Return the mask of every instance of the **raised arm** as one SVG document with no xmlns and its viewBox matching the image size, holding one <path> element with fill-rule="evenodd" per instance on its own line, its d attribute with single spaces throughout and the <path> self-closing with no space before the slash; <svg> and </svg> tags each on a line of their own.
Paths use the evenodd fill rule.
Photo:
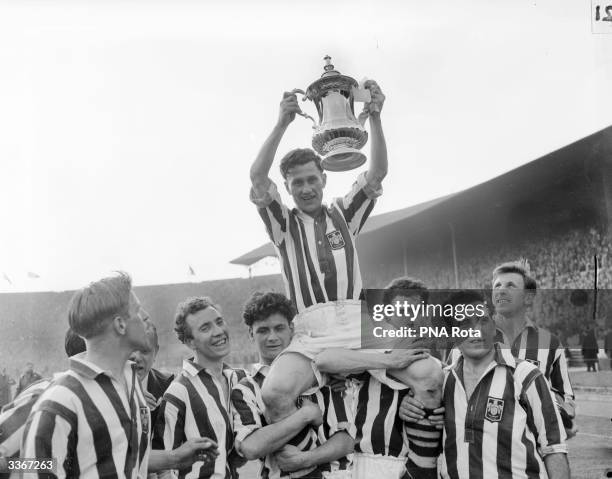
<svg viewBox="0 0 612 479">
<path fill-rule="evenodd" d="M 365 82 L 364 87 L 370 90 L 372 100 L 364 106 L 364 112 L 368 114 L 370 125 L 371 147 L 371 156 L 366 177 L 368 184 L 379 185 L 387 174 L 388 168 L 387 153 L 387 149 L 381 121 L 381 111 L 385 100 L 385 96 L 382 92 L 378 84 L 373 80 L 369 80 Z"/>
<path fill-rule="evenodd" d="M 284 92 L 280 105 L 279 118 L 271 133 L 265 141 L 250 169 L 250 176 L 253 188 L 257 196 L 261 196 L 266 190 L 269 184 L 269 172 L 273 162 L 279 144 L 289 124 L 295 119 L 296 113 L 301 112 L 296 95 L 296 90 L 289 92 Z"/>
</svg>

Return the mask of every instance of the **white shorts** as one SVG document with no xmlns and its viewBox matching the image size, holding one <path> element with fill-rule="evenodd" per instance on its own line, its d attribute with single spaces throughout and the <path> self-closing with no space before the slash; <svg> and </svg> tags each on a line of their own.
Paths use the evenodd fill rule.
<svg viewBox="0 0 612 479">
<path fill-rule="evenodd" d="M 353 466 L 352 479 L 401 479 L 406 471 L 405 463 L 407 459 L 390 456 L 378 455 L 363 453 L 355 453 L 353 459 Z"/>
<path fill-rule="evenodd" d="M 327 349 L 333 348 L 356 349 L 361 348 L 361 300 L 341 300 L 333 302 L 315 304 L 298 314 L 293 320 L 294 328 L 294 336 L 292 342 L 284 352 L 295 352 L 312 359 L 318 354 Z"/>
<path fill-rule="evenodd" d="M 335 348 L 360 350 L 366 353 L 389 351 L 393 348 L 384 349 L 362 348 L 362 338 L 361 334 L 362 322 L 362 303 L 358 300 L 341 300 L 333 302 L 315 304 L 298 314 L 293 320 L 294 328 L 294 335 L 290 344 L 275 360 L 287 353 L 296 353 L 313 360 L 318 354 L 326 350 Z M 369 371 L 376 379 L 394 389 L 406 389 L 405 385 L 388 377 L 384 369 Z M 311 366 L 316 379 L 317 385 L 301 394 L 311 394 L 328 383 L 329 377 L 320 371 L 312 360 Z"/>
<path fill-rule="evenodd" d="M 352 471 L 348 470 L 338 470 L 329 472 L 324 471 L 323 474 L 323 479 L 352 479 Z"/>
<path fill-rule="evenodd" d="M 320 353 L 330 348 L 357 349 L 361 348 L 361 300 L 341 300 L 333 302 L 315 304 L 298 314 L 293 320 L 294 328 L 294 335 L 290 344 L 275 360 L 287 353 L 296 353 L 313 360 Z M 312 360 L 311 365 L 317 382 L 315 387 L 304 392 L 303 394 L 311 394 L 328 383 L 328 378 L 326 374 L 320 372 Z"/>
</svg>

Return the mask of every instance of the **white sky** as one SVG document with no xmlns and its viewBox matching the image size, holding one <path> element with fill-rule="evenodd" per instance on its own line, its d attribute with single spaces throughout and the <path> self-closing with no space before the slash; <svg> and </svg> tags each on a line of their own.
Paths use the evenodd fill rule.
<svg viewBox="0 0 612 479">
<path fill-rule="evenodd" d="M 337 1 L 333 2 L 239 1 L 0 1 L 0 291 L 62 290 L 77 287 L 119 268 L 130 272 L 139 285 L 245 276 L 246 270 L 227 262 L 267 241 L 260 219 L 248 201 L 248 166 L 275 122 L 282 91 L 305 87 L 321 75 L 324 54 L 330 54 L 337 69 L 359 80 L 366 76 L 377 80 L 387 96 L 383 117 L 391 170 L 375 215 L 470 187 L 612 124 L 612 35 L 591 33 L 591 3 L 584 0 L 506 1 Z M 293 147 L 310 145 L 310 122 L 298 116 L 279 148 L 279 156 Z M 354 179 L 355 172 L 329 174 L 328 196 L 341 195 Z M 304 104 L 304 110 L 314 115 L 314 105 Z M 276 162 L 272 178 L 281 182 Z M 197 276 L 188 276 L 188 263 L 196 270 Z M 40 279 L 28 279 L 27 271 L 38 273 Z"/>
</svg>

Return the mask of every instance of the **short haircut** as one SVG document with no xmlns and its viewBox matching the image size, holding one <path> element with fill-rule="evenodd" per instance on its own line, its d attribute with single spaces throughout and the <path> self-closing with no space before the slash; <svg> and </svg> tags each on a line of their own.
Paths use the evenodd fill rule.
<svg viewBox="0 0 612 479">
<path fill-rule="evenodd" d="M 102 334 L 110 322 L 115 316 L 128 314 L 129 308 L 130 294 L 132 287 L 131 278 L 127 273 L 119 272 L 116 276 L 108 277 L 92 283 L 76 292 L 71 299 L 68 310 L 68 316 L 70 327 L 79 335 L 86 339 Z"/>
<path fill-rule="evenodd" d="M 264 320 L 276 313 L 280 314 L 286 318 L 288 322 L 292 321 L 295 315 L 295 309 L 291 301 L 284 294 L 273 292 L 255 292 L 246 303 L 243 310 L 243 318 L 244 322 L 248 327 L 252 327 L 255 322 Z"/>
<path fill-rule="evenodd" d="M 310 162 L 314 162 L 316 167 L 323 173 L 323 169 L 321 163 L 321 159 L 312 149 L 304 148 L 300 148 L 289 151 L 281 160 L 279 168 L 284 179 L 286 179 L 290 169 L 296 166 L 304 165 Z"/>
<path fill-rule="evenodd" d="M 507 262 L 497 266 L 492 273 L 493 283 L 498 275 L 508 273 L 515 273 L 521 275 L 524 281 L 524 289 L 529 290 L 537 290 L 537 283 L 535 279 L 531 274 L 528 262 L 524 258 L 516 261 Z"/>
<path fill-rule="evenodd" d="M 183 343 L 192 338 L 192 332 L 190 327 L 187 323 L 186 320 L 188 316 L 211 307 L 218 309 L 218 308 L 209 297 L 191 297 L 178 304 L 175 319 L 175 326 L 174 330 L 176 333 L 179 340 Z"/>
<path fill-rule="evenodd" d="M 486 298 L 484 294 L 481 290 L 475 289 L 466 289 L 452 292 L 446 300 L 444 305 L 450 305 L 454 307 L 461 304 L 471 304 L 477 302 L 487 303 Z"/>
<path fill-rule="evenodd" d="M 420 280 L 415 278 L 404 276 L 406 277 L 400 277 L 393 280 L 386 286 L 383 296 L 383 304 L 391 304 L 397 296 L 408 296 L 419 295 L 420 299 L 425 303 L 427 303 L 429 296 L 426 284 Z"/>
<path fill-rule="evenodd" d="M 467 289 L 463 290 L 458 290 L 451 293 L 444 303 L 443 308 L 445 310 L 448 305 L 452 306 L 454 312 L 457 305 L 467 305 L 475 303 L 484 303 L 488 307 L 487 298 L 481 290 L 475 289 Z M 470 323 L 468 321 L 464 321 L 453 318 L 450 324 L 452 326 L 464 326 Z"/>
<path fill-rule="evenodd" d="M 71 357 L 82 352 L 86 351 L 86 345 L 85 340 L 70 328 L 66 331 L 65 342 L 65 351 L 68 357 Z"/>
</svg>

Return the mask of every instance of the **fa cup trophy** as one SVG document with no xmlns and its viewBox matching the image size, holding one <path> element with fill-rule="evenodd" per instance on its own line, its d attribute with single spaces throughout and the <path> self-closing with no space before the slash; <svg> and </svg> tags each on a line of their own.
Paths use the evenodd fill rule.
<svg viewBox="0 0 612 479">
<path fill-rule="evenodd" d="M 356 117 L 354 113 L 354 103 L 356 94 L 363 101 L 370 101 L 368 90 L 359 90 L 358 81 L 335 70 L 330 56 L 325 56 L 324 72 L 319 79 L 312 83 L 307 89 L 304 95 L 304 100 L 308 99 L 314 102 L 319 116 L 319 124 L 315 123 L 312 144 L 315 151 L 323 157 L 322 167 L 330 171 L 347 171 L 358 167 L 365 163 L 367 157 L 359 151 L 365 144 L 368 138 L 368 133 Z"/>
</svg>

